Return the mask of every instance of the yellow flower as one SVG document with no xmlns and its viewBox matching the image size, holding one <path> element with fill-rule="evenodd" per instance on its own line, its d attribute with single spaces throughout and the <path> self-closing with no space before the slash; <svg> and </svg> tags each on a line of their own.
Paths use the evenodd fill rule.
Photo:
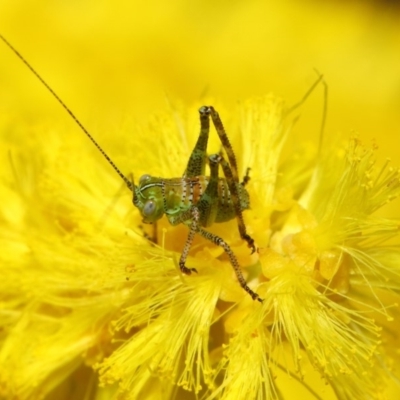
<svg viewBox="0 0 400 400">
<path fill-rule="evenodd" d="M 358 138 L 331 140 L 326 133 L 320 150 L 307 145 L 295 147 L 302 134 L 292 127 L 294 119 L 281 100 L 268 96 L 241 103 L 235 111 L 218 107 L 236 153 L 241 172 L 251 166 L 250 196 L 252 209 L 245 212 L 246 223 L 260 250 L 253 256 L 238 236 L 235 221 L 212 226 L 210 230 L 227 240 L 236 254 L 251 287 L 265 300 L 262 304 L 255 302 L 240 288 L 232 268 L 222 250 L 197 237 L 186 264 L 199 272 L 197 276 L 182 276 L 176 264 L 188 232 L 185 226 L 173 227 L 163 220 L 156 226 L 157 245 L 146 239 L 153 227 L 144 226 L 126 191 L 121 196 L 116 174 L 81 133 L 61 127 L 21 126 L 2 120 L 3 144 L 9 151 L 2 180 L 2 278 L 0 282 L 1 303 L 0 396 L 16 399 L 57 398 L 103 398 L 152 399 L 156 398 L 267 399 L 290 396 L 290 390 L 303 391 L 318 398 L 380 398 L 399 356 L 392 349 L 398 346 L 398 299 L 400 272 L 398 234 L 399 222 L 382 218 L 375 212 L 400 193 L 399 170 L 375 162 L 375 150 L 363 146 Z M 168 177 L 181 176 L 198 133 L 198 107 L 172 106 L 171 110 L 153 117 L 144 128 L 127 120 L 120 129 L 122 138 L 103 145 L 118 166 L 130 164 L 136 179 L 143 173 Z M 219 151 L 217 136 L 213 131 L 209 151 Z"/>
<path fill-rule="evenodd" d="M 260 249 L 254 256 L 238 238 L 235 221 L 211 227 L 231 245 L 252 288 L 265 298 L 263 305 L 255 303 L 240 288 L 222 250 L 196 238 L 187 264 L 200 272 L 195 276 L 181 276 L 176 265 L 188 232 L 185 226 L 171 227 L 163 220 L 157 227 L 157 246 L 151 246 L 145 236 L 154 236 L 152 227 L 143 226 L 128 192 L 103 159 L 46 92 L 4 47 L 0 49 L 1 248 L 0 297 L 0 399 L 92 399 L 136 398 L 226 398 L 285 398 L 398 398 L 399 264 L 398 221 L 388 220 L 387 215 L 398 215 L 398 200 L 383 208 L 398 192 L 397 161 L 392 164 L 380 159 L 389 153 L 394 159 L 400 154 L 398 109 L 399 24 L 389 2 L 271 2 L 259 1 L 215 2 L 173 0 L 166 2 L 45 2 L 13 0 L 0 10 L 0 28 L 73 109 L 125 174 L 132 172 L 137 180 L 144 172 L 167 177 L 181 176 L 196 137 L 201 92 L 213 95 L 233 143 L 242 173 L 252 166 L 249 188 L 252 208 L 243 216 Z M 293 102 L 299 95 L 314 66 L 323 72 L 330 85 L 328 124 L 320 151 L 307 141 L 317 134 L 322 101 L 316 95 L 308 101 L 293 132 L 290 127 L 297 114 L 284 117 L 283 104 L 272 98 L 254 99 L 234 108 L 237 98 L 246 98 L 273 90 Z M 132 120 L 147 121 L 149 114 L 164 107 L 165 91 L 168 98 L 181 98 L 186 107 L 173 105 L 164 115 L 154 116 L 147 126 L 120 119 L 129 115 Z M 356 128 L 365 143 L 377 136 L 381 149 L 376 163 L 374 146 L 364 146 L 355 134 L 351 140 L 337 132 Z M 212 132 L 211 151 L 219 151 L 220 143 Z"/>
</svg>

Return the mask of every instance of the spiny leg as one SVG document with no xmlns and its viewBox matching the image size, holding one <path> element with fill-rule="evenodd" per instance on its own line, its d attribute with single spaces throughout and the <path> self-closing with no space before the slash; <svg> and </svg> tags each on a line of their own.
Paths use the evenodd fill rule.
<svg viewBox="0 0 400 400">
<path fill-rule="evenodd" d="M 194 236 L 198 230 L 199 212 L 196 206 L 194 206 L 189 210 L 192 217 L 191 221 L 189 234 L 187 238 L 182 252 L 179 261 L 179 266 L 182 273 L 189 275 L 193 272 L 197 272 L 196 268 L 189 268 L 185 266 L 186 262 L 189 252 L 191 246 L 193 242 Z"/>
<path fill-rule="evenodd" d="M 174 217 L 175 216 L 169 218 L 170 223 L 174 225 L 190 221 L 190 231 L 180 258 L 179 265 L 182 272 L 189 275 L 192 271 L 198 272 L 194 269 L 187 268 L 185 264 L 195 234 L 200 228 L 200 226 L 206 226 L 210 225 L 214 222 L 217 210 L 218 200 L 218 172 L 219 162 L 213 162 L 212 156 L 210 156 L 210 165 L 211 175 L 206 189 L 200 198 L 196 205 L 192 205 L 189 209 Z"/>
<path fill-rule="evenodd" d="M 199 108 L 200 118 L 200 122 L 201 126 L 200 133 L 195 146 L 191 154 L 185 171 L 183 177 L 193 177 L 203 175 L 205 175 L 205 170 L 207 154 L 207 149 L 209 134 L 210 124 L 209 117 L 206 113 L 202 112 L 203 107 Z"/>
<path fill-rule="evenodd" d="M 240 198 L 238 189 L 239 179 L 236 158 L 234 154 L 233 149 L 218 113 L 212 106 L 204 106 L 199 109 L 201 114 L 203 113 L 211 116 L 213 123 L 228 157 L 229 165 L 223 158 L 222 154 L 219 155 L 221 159 L 221 163 L 226 179 L 231 195 L 238 223 L 238 227 L 241 238 L 247 242 L 253 253 L 257 250 L 254 244 L 254 240 L 247 233 L 242 214 L 240 203 Z"/>
<path fill-rule="evenodd" d="M 221 164 L 230 192 L 232 201 L 235 211 L 239 231 L 241 238 L 247 242 L 249 248 L 251 248 L 253 253 L 257 250 L 254 243 L 254 239 L 247 233 L 246 228 L 243 217 L 242 212 L 239 193 L 238 189 L 237 184 L 234 180 L 234 178 L 231 167 L 221 155 L 213 155 L 214 158 L 213 161 Z M 213 159 L 210 155 L 210 163 Z"/>
<path fill-rule="evenodd" d="M 231 144 L 227 135 L 224 127 L 217 111 L 211 106 L 207 107 L 207 111 L 211 117 L 216 130 L 220 138 L 222 144 L 226 152 L 232 171 L 232 175 L 236 183 L 239 183 L 238 172 L 237 164 L 235 155 Z"/>
<path fill-rule="evenodd" d="M 250 175 L 251 168 L 249 167 L 247 167 L 246 170 L 245 175 L 244 175 L 240 183 L 244 188 L 247 185 L 251 178 Z M 223 151 L 223 147 L 221 147 L 218 153 L 222 158 L 224 154 Z"/>
<path fill-rule="evenodd" d="M 199 228 L 197 232 L 206 239 L 219 246 L 222 247 L 228 256 L 236 274 L 238 280 L 242 288 L 248 293 L 249 293 L 253 300 L 257 300 L 263 302 L 262 298 L 248 286 L 235 255 L 228 244 L 224 240 L 218 236 L 211 233 L 201 228 Z"/>
</svg>

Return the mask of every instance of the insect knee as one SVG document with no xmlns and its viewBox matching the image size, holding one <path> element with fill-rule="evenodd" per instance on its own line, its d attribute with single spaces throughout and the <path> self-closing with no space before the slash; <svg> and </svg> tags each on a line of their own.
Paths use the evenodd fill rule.
<svg viewBox="0 0 400 400">
<path fill-rule="evenodd" d="M 221 158 L 220 154 L 212 154 L 208 157 L 210 165 L 214 165 L 219 164 L 222 160 L 222 156 Z"/>
<path fill-rule="evenodd" d="M 209 116 L 211 113 L 211 107 L 209 106 L 203 106 L 199 108 L 199 112 L 201 115 L 205 115 Z"/>
</svg>

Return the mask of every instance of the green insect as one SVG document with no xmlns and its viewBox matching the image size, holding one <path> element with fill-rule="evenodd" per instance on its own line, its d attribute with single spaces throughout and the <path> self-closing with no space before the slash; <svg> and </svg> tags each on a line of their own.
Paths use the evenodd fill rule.
<svg viewBox="0 0 400 400">
<path fill-rule="evenodd" d="M 222 248 L 228 256 L 241 286 L 254 300 L 263 301 L 256 292 L 249 288 L 243 275 L 237 259 L 230 247 L 222 238 L 204 229 L 215 223 L 225 222 L 236 218 L 241 238 L 246 241 L 252 252 L 256 251 L 254 240 L 248 235 L 242 214 L 243 211 L 249 208 L 249 195 L 245 187 L 249 179 L 248 170 L 242 182 L 239 182 L 237 164 L 233 149 L 226 133 L 219 115 L 212 106 L 204 106 L 199 109 L 200 117 L 200 133 L 196 144 L 189 158 L 183 177 L 179 178 L 163 178 L 144 175 L 140 178 L 137 185 L 123 174 L 88 131 L 60 98 L 24 58 L 1 34 L 2 40 L 32 72 L 50 92 L 68 113 L 97 148 L 133 193 L 133 203 L 141 212 L 144 223 L 153 223 L 161 218 L 165 214 L 168 220 L 172 225 L 183 224 L 188 225 L 189 233 L 183 248 L 179 261 L 180 270 L 185 274 L 191 274 L 197 270 L 186 266 L 186 262 L 195 234 L 198 234 Z M 207 156 L 207 149 L 210 127 L 211 119 L 228 158 L 228 162 L 221 153 Z M 210 169 L 210 176 L 205 176 L 205 169 L 208 161 Z M 219 171 L 221 165 L 224 177 L 220 177 Z"/>
<path fill-rule="evenodd" d="M 242 239 L 246 241 L 253 252 L 256 250 L 253 239 L 247 234 L 243 218 L 242 211 L 249 208 L 249 196 L 245 186 L 249 179 L 248 172 L 242 182 L 239 182 L 235 155 L 218 113 L 210 106 L 204 106 L 199 109 L 201 129 L 199 137 L 190 157 L 183 177 L 167 179 L 145 175 L 140 178 L 138 185 L 126 183 L 133 193 L 133 203 L 141 212 L 144 223 L 153 223 L 159 219 L 165 214 L 171 224 L 176 225 L 182 223 L 189 227 L 189 234 L 184 246 L 179 262 L 180 270 L 187 275 L 197 271 L 186 266 L 186 260 L 194 237 L 196 233 L 224 249 L 228 256 L 241 286 L 255 299 L 262 301 L 258 295 L 249 288 L 242 274 L 236 257 L 227 243 L 221 238 L 203 229 L 215 223 L 225 222 L 237 218 L 239 232 Z M 229 164 L 221 154 L 209 155 L 210 177 L 205 176 L 205 170 L 207 159 L 207 147 L 210 128 L 210 117 L 228 157 Z M 220 164 L 225 178 L 219 177 L 219 168 Z"/>
</svg>

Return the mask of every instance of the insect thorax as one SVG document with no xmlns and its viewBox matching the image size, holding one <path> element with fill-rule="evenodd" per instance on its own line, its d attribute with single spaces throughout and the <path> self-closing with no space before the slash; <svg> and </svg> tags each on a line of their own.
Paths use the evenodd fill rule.
<svg viewBox="0 0 400 400">
<path fill-rule="evenodd" d="M 142 214 L 144 223 L 151 223 L 160 218 L 165 213 L 167 217 L 174 217 L 187 210 L 193 205 L 197 204 L 207 188 L 209 181 L 209 177 L 203 176 L 166 179 L 162 178 L 145 175 L 140 180 L 135 192 L 135 197 L 137 201 L 135 204 Z M 231 194 L 227 182 L 224 178 L 219 178 L 218 185 L 218 195 L 209 200 L 213 203 L 214 215 L 207 225 L 214 223 L 225 222 L 235 218 L 236 216 Z M 249 196 L 247 190 L 240 184 L 236 184 L 241 208 L 242 211 L 249 208 Z"/>
</svg>

